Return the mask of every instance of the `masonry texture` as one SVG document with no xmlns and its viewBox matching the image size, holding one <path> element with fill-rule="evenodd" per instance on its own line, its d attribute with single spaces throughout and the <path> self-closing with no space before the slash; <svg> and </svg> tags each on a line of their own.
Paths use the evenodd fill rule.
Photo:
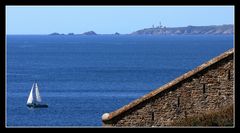
<svg viewBox="0 0 240 133">
<path fill-rule="evenodd" d="M 195 69 L 186 73 L 172 81 L 157 89 L 130 103 L 115 111 L 110 113 L 106 113 L 102 116 L 103 126 L 143 126 L 147 127 L 156 126 L 171 126 L 171 123 L 178 119 L 186 118 L 193 115 L 200 114 L 210 111 L 216 111 L 228 106 L 234 104 L 234 92 L 233 87 L 234 76 L 233 59 L 234 49 L 231 49 L 207 62 L 201 65 Z"/>
</svg>

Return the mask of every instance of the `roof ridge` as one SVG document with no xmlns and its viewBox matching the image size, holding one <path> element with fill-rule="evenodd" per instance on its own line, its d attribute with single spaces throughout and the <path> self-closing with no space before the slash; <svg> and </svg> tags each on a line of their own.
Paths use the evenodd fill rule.
<svg viewBox="0 0 240 133">
<path fill-rule="evenodd" d="M 234 53 L 234 49 L 233 48 L 221 54 L 202 64 L 190 71 L 189 71 L 186 73 L 167 83 L 160 87 L 152 91 L 137 99 L 124 106 L 120 108 L 115 111 L 108 113 L 104 113 L 102 116 L 102 120 L 104 121 L 108 121 L 132 108 L 145 101 L 148 99 L 149 99 L 166 90 L 177 84 L 182 81 L 186 79 L 191 77 L 197 73 L 212 65 L 233 54 Z"/>
</svg>

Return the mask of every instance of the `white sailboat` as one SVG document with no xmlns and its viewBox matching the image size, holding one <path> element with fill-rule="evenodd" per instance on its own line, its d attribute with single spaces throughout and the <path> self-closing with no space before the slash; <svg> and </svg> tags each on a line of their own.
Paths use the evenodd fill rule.
<svg viewBox="0 0 240 133">
<path fill-rule="evenodd" d="M 47 104 L 43 104 L 41 103 L 42 101 L 39 90 L 37 83 L 33 83 L 29 96 L 27 101 L 27 105 L 28 107 L 37 108 L 47 108 L 48 106 Z"/>
</svg>

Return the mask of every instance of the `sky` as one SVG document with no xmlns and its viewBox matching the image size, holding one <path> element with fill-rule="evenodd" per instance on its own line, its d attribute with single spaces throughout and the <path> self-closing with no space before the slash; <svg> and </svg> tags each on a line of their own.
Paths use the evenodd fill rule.
<svg viewBox="0 0 240 133">
<path fill-rule="evenodd" d="M 124 34 L 131 33 L 138 30 L 152 27 L 152 25 L 158 26 L 161 21 L 162 26 L 171 27 L 182 27 L 190 25 L 195 26 L 220 25 L 225 24 L 234 24 L 234 6 L 6 6 L 6 34 L 47 34 L 55 32 L 67 34 L 70 33 L 80 34 L 87 31 L 94 31 L 99 34 L 111 34 L 117 32 Z"/>
</svg>

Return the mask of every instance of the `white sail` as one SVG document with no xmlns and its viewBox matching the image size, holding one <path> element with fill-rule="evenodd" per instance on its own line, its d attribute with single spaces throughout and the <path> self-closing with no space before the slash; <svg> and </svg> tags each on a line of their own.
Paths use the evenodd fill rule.
<svg viewBox="0 0 240 133">
<path fill-rule="evenodd" d="M 36 100 L 37 102 L 41 102 L 42 101 L 41 98 L 37 84 L 36 82 L 35 86 Z"/>
<path fill-rule="evenodd" d="M 29 104 L 33 103 L 34 97 L 33 99 L 33 95 L 34 83 L 33 85 L 30 92 L 27 102 L 27 104 Z"/>
</svg>

